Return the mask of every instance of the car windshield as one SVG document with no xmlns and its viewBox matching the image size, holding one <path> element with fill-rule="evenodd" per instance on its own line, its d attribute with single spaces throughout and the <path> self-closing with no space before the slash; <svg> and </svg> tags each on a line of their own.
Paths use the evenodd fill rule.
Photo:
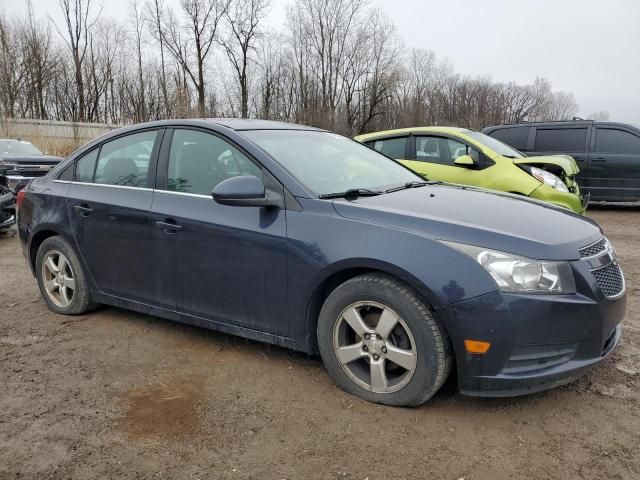
<svg viewBox="0 0 640 480">
<path fill-rule="evenodd" d="M 379 191 L 389 187 L 425 180 L 393 160 L 357 142 L 342 136 L 328 132 L 297 130 L 255 130 L 242 132 L 250 139 L 277 161 L 302 183 L 318 195 L 325 195 L 356 189 Z"/>
<path fill-rule="evenodd" d="M 38 155 L 43 154 L 37 148 L 30 143 L 25 141 L 13 140 L 0 140 L 0 155 Z"/>
<path fill-rule="evenodd" d="M 525 155 L 502 142 L 494 138 L 479 132 L 473 131 L 464 132 L 467 136 L 475 140 L 500 155 L 510 158 L 525 158 Z"/>
</svg>

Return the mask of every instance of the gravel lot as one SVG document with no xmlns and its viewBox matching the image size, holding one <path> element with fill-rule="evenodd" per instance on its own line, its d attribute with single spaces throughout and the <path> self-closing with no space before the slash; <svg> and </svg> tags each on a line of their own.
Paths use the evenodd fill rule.
<svg viewBox="0 0 640 480">
<path fill-rule="evenodd" d="M 48 311 L 19 249 L 18 237 L 0 239 L 0 479 L 24 478 L 61 479 L 117 478 L 236 479 L 428 479 L 500 479 L 525 478 L 640 479 L 640 295 L 640 210 L 636 208 L 592 208 L 588 214 L 602 225 L 619 253 L 628 284 L 628 309 L 621 346 L 609 360 L 575 383 L 553 391 L 514 399 L 474 399 L 457 394 L 451 382 L 431 401 L 417 409 L 390 408 L 367 403 L 350 396 L 335 387 L 324 372 L 320 359 L 111 307 L 80 317 L 61 317 Z"/>
</svg>

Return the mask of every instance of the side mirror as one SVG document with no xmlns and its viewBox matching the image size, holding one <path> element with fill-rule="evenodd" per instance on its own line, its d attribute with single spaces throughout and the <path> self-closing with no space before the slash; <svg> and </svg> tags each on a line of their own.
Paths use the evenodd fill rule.
<svg viewBox="0 0 640 480">
<path fill-rule="evenodd" d="M 454 164 L 459 166 L 466 167 L 473 167 L 477 164 L 476 163 L 470 155 L 461 155 L 454 160 Z"/>
<path fill-rule="evenodd" d="M 215 202 L 223 205 L 234 206 L 281 206 L 281 198 L 276 198 L 270 199 L 262 180 L 251 175 L 233 177 L 225 180 L 216 185 L 212 192 L 212 197 Z"/>
</svg>

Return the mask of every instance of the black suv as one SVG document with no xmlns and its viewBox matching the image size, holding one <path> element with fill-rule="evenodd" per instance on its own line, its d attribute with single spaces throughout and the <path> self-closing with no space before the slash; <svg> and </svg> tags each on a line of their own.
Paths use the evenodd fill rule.
<svg viewBox="0 0 640 480">
<path fill-rule="evenodd" d="M 576 119 L 571 121 L 525 123 L 486 127 L 483 132 L 521 151 L 530 156 L 556 154 L 569 154 L 575 159 L 581 170 L 577 177 L 582 192 L 590 193 L 591 200 L 600 201 L 616 201 L 633 202 L 640 201 L 640 128 L 626 124 Z"/>
</svg>

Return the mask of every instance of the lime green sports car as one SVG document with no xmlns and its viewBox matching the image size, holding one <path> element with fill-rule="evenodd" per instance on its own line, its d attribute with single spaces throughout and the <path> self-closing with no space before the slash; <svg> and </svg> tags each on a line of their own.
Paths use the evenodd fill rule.
<svg viewBox="0 0 640 480">
<path fill-rule="evenodd" d="M 581 214 L 585 212 L 589 199 L 582 196 L 575 178 L 580 169 L 572 157 L 564 155 L 528 157 L 494 138 L 473 130 L 450 127 L 418 127 L 385 131 L 358 136 L 355 139 L 399 161 L 428 179 L 469 185 L 523 195 L 539 200 L 552 203 Z"/>
</svg>

